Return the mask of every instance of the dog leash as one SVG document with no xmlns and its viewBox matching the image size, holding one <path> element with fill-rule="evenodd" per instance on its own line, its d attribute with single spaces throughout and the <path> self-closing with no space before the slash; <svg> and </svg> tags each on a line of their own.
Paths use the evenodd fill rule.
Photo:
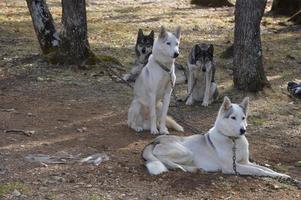
<svg viewBox="0 0 301 200">
<path fill-rule="evenodd" d="M 232 149 L 232 167 L 234 172 L 236 176 L 240 175 L 238 171 L 237 172 L 236 159 L 236 140 L 239 138 L 237 137 L 226 136 L 231 140 L 232 140 L 233 144 Z"/>
<path fill-rule="evenodd" d="M 113 81 L 116 82 L 117 82 L 113 76 L 113 75 L 117 77 L 119 79 L 125 84 L 131 88 L 133 89 L 133 86 L 127 81 L 117 73 L 113 70 L 111 66 L 107 66 L 106 64 L 106 70 L 108 73 L 108 74 Z"/>
<path fill-rule="evenodd" d="M 201 132 L 200 130 L 192 126 L 185 121 L 183 116 L 178 117 L 178 113 L 177 115 L 176 112 L 173 112 L 169 111 L 169 114 L 175 119 L 181 123 L 184 127 L 188 129 L 195 134 L 200 134 Z M 165 66 L 161 63 L 159 61 L 155 60 L 158 65 L 166 72 L 169 74 L 170 78 L 170 84 L 172 91 L 172 95 L 175 101 L 176 105 L 177 108 L 178 106 L 178 99 L 175 93 L 175 85 L 173 84 L 171 74 L 172 76 L 170 69 Z M 187 97 L 186 96 L 185 101 L 187 100 L 190 95 L 191 95 L 196 84 L 196 80 L 191 90 Z"/>
</svg>

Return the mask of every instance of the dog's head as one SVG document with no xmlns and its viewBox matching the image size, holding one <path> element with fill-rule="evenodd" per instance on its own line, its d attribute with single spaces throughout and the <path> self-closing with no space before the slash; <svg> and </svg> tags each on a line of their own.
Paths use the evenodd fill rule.
<svg viewBox="0 0 301 200">
<path fill-rule="evenodd" d="M 167 32 L 165 28 L 162 26 L 160 30 L 160 31 L 159 35 L 154 44 L 153 53 L 159 54 L 165 57 L 166 58 L 174 59 L 178 57 L 179 55 L 179 51 L 180 35 L 180 31 L 181 33 L 180 27 L 177 27 L 175 33 Z"/>
<path fill-rule="evenodd" d="M 228 136 L 237 137 L 245 134 L 247 126 L 247 118 L 249 101 L 249 97 L 244 98 L 242 102 L 239 104 L 232 104 L 229 98 L 225 97 L 222 105 L 220 108 L 217 119 L 215 123 L 215 126 L 218 130 L 220 132 L 224 135 Z"/>
<path fill-rule="evenodd" d="M 138 57 L 143 56 L 146 60 L 147 61 L 149 55 L 151 54 L 153 46 L 154 40 L 154 31 L 152 31 L 148 34 L 150 35 L 144 35 L 143 30 L 141 29 L 139 29 L 137 39 L 135 48 L 136 52 L 136 54 Z"/>
<path fill-rule="evenodd" d="M 214 48 L 212 44 L 206 44 L 202 43 L 200 44 L 196 44 L 192 49 L 189 58 L 189 63 L 197 66 L 204 72 L 209 71 L 211 70 L 213 58 Z"/>
</svg>

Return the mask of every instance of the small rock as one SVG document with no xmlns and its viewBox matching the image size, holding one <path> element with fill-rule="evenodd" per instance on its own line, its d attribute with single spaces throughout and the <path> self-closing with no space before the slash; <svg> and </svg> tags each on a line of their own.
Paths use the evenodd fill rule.
<svg viewBox="0 0 301 200">
<path fill-rule="evenodd" d="M 78 128 L 77 131 L 81 133 L 88 131 L 87 130 L 87 128 L 85 127 L 81 127 L 83 128 Z"/>
<path fill-rule="evenodd" d="M 276 185 L 272 185 L 272 188 L 276 190 L 280 189 L 280 186 L 275 184 Z"/>
<path fill-rule="evenodd" d="M 22 195 L 21 194 L 18 190 L 15 189 L 12 193 L 12 194 L 14 197 L 18 197 Z"/>
<path fill-rule="evenodd" d="M 65 178 L 58 176 L 53 176 L 52 179 L 58 182 L 65 182 Z"/>
<path fill-rule="evenodd" d="M 297 161 L 295 164 L 296 167 L 301 167 L 301 161 Z"/>
</svg>

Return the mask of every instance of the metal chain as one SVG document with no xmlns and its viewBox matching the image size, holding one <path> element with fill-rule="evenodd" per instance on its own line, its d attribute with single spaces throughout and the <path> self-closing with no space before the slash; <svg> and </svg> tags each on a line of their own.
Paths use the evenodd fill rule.
<svg viewBox="0 0 301 200">
<path fill-rule="evenodd" d="M 197 128 L 193 126 L 192 126 L 184 120 L 184 116 L 183 118 L 182 114 L 178 114 L 175 112 L 173 112 L 169 111 L 169 114 L 175 119 L 181 123 L 184 127 L 188 129 L 195 134 L 200 134 L 201 132 L 202 131 Z M 176 95 L 176 93 L 174 89 L 175 87 L 172 82 L 171 75 L 170 76 L 170 83 L 173 90 L 172 93 L 173 97 L 175 101 L 176 107 L 178 107 L 178 99 Z M 186 101 L 190 95 L 191 95 L 196 84 L 196 82 L 195 82 L 190 92 L 187 97 L 186 97 L 184 101 Z M 180 117 L 177 116 L 181 115 L 180 116 Z"/>
<path fill-rule="evenodd" d="M 236 139 L 238 138 L 229 138 L 231 139 L 233 143 L 232 152 L 233 156 L 232 154 L 232 164 L 233 170 L 235 174 L 235 175 L 239 175 L 238 171 L 237 173 L 236 160 Z"/>
<path fill-rule="evenodd" d="M 113 67 L 107 66 L 107 70 L 108 74 L 112 80 L 115 80 L 113 76 L 112 75 L 112 74 L 118 78 L 124 83 L 128 86 L 133 89 L 133 86 L 127 81 L 122 78 L 124 77 L 122 77 L 111 68 Z"/>
</svg>

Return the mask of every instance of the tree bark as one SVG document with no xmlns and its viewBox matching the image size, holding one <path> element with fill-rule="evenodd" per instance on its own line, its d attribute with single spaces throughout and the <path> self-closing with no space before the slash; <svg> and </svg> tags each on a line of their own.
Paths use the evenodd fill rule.
<svg viewBox="0 0 301 200">
<path fill-rule="evenodd" d="M 64 58 L 59 60 L 61 63 L 76 64 L 82 63 L 84 61 L 89 57 L 91 53 L 89 44 L 87 36 L 87 30 L 86 9 L 85 0 L 62 0 L 62 27 L 60 35 L 61 39 L 60 54 L 62 54 Z"/>
<path fill-rule="evenodd" d="M 234 75 L 233 79 L 234 81 L 234 86 L 238 89 L 247 91 L 256 92 L 262 90 L 264 86 L 268 86 L 268 82 L 264 71 L 262 59 L 261 37 L 260 34 L 260 24 L 264 11 L 266 4 L 266 0 L 236 0 L 235 19 L 234 47 L 234 56 L 233 60 L 234 68 Z"/>
<path fill-rule="evenodd" d="M 301 0 L 273 0 L 272 9 L 271 7 L 271 12 L 276 15 L 282 15 L 291 16 L 300 10 L 301 10 Z"/>
<path fill-rule="evenodd" d="M 43 54 L 47 54 L 55 50 L 59 45 L 59 37 L 54 25 L 54 21 L 45 1 L 43 0 L 26 0 L 30 13 L 33 23 L 34 28 Z"/>
<path fill-rule="evenodd" d="M 215 7 L 230 6 L 235 6 L 227 0 L 191 0 L 191 4 L 201 5 L 202 6 Z"/>
</svg>

